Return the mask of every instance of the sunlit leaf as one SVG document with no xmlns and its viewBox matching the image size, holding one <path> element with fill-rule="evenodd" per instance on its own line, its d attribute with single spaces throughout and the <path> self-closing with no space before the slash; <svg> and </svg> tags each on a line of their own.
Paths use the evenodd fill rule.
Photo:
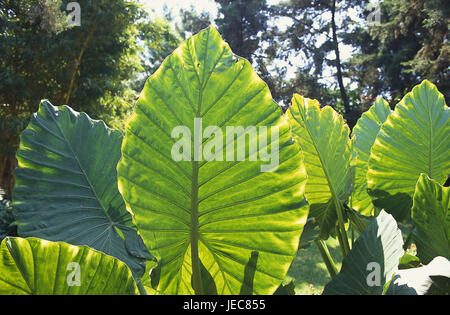
<svg viewBox="0 0 450 315">
<path fill-rule="evenodd" d="M 337 219 L 336 207 L 342 207 L 347 200 L 351 191 L 352 173 L 350 165 L 352 158 L 352 145 L 349 135 L 350 131 L 343 119 L 338 113 L 328 106 L 321 109 L 318 101 L 305 98 L 297 94 L 292 98 L 292 104 L 286 115 L 289 119 L 294 137 L 301 147 L 308 177 L 306 188 L 306 197 L 310 206 L 310 217 L 316 217 L 321 230 L 320 238 L 327 239 L 331 229 L 335 227 Z"/>
<path fill-rule="evenodd" d="M 412 217 L 415 226 L 414 237 L 417 248 L 417 254 L 423 263 L 428 264 L 435 256 L 442 256 L 450 259 L 450 188 L 442 186 L 434 180 L 429 179 L 427 175 L 422 174 L 417 182 L 416 188 L 413 200 Z"/>
<path fill-rule="evenodd" d="M 367 180 L 366 178 L 370 153 L 372 147 L 381 127 L 391 112 L 389 105 L 384 99 L 378 98 L 374 105 L 366 112 L 362 114 L 361 118 L 359 119 L 352 132 L 352 138 L 355 139 L 354 151 L 357 153 L 354 161 L 355 165 L 355 179 L 354 188 L 351 197 L 351 207 L 363 215 L 374 215 L 374 208 L 372 203 L 372 199 L 367 192 Z"/>
<path fill-rule="evenodd" d="M 128 123 L 122 150 L 122 158 L 118 166 L 119 188 L 151 253 L 157 257 L 159 273 L 156 289 L 167 294 L 180 294 L 207 293 L 201 285 L 215 288 L 210 281 L 196 281 L 199 277 L 211 275 L 218 294 L 239 294 L 248 276 L 246 269 L 254 254 L 258 253 L 251 287 L 253 294 L 272 294 L 281 284 L 296 253 L 302 228 L 306 221 L 308 208 L 303 196 L 306 176 L 299 148 L 291 139 L 289 124 L 282 115 L 282 110 L 273 100 L 266 84 L 258 77 L 248 61 L 235 56 L 214 28 L 209 27 L 186 41 L 168 57 L 147 82 Z M 241 140 L 245 141 L 244 158 L 240 160 L 233 149 L 238 148 Z M 227 141 L 226 134 L 227 127 L 244 128 Z M 257 136 L 244 132 L 246 128 L 258 131 Z M 273 159 L 263 160 L 265 150 Z M 208 158 L 208 152 L 218 159 Z"/>
<path fill-rule="evenodd" d="M 40 239 L 32 238 L 25 239 L 8 237 L 0 245 L 0 295 L 116 295 L 132 295 L 139 294 L 131 273 L 126 265 L 117 259 L 89 248 L 76 246 L 61 242 L 56 243 Z"/>
<path fill-rule="evenodd" d="M 404 97 L 383 125 L 371 150 L 367 176 L 369 193 L 372 197 L 374 205 L 385 210 L 393 215 L 399 221 L 406 219 L 410 216 L 410 210 L 412 206 L 412 199 L 417 181 L 421 173 L 427 174 L 431 178 L 442 184 L 446 181 L 450 172 L 450 111 L 445 103 L 444 96 L 437 90 L 436 86 L 425 80 Z"/>
</svg>

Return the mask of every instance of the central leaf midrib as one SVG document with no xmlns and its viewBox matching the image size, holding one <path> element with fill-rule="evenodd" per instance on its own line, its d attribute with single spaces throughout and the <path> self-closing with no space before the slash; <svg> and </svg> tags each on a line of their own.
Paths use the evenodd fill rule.
<svg viewBox="0 0 450 315">
<path fill-rule="evenodd" d="M 200 272 L 199 243 L 198 195 L 199 185 L 198 187 L 199 167 L 198 163 L 195 158 L 192 161 L 192 179 L 191 202 L 191 261 L 193 280 L 194 290 L 196 294 L 203 294 L 203 290 Z M 201 111 L 201 106 L 202 102 L 207 59 L 208 45 L 210 33 L 210 30 L 208 29 L 205 46 L 205 51 L 203 63 L 203 71 L 202 78 L 199 82 L 199 96 L 196 115 L 196 118 L 202 118 Z M 198 149 L 196 146 L 196 138 L 195 140 L 196 133 L 194 129 L 194 156 Z M 194 66 L 194 71 L 198 74 L 195 68 L 195 63 Z"/>
<path fill-rule="evenodd" d="M 69 142 L 64 133 L 61 129 L 52 112 L 49 111 L 53 121 L 54 121 L 59 131 L 66 143 L 72 154 L 72 155 L 77 163 L 79 168 L 83 174 L 85 179 L 88 184 L 90 188 L 90 189 L 103 212 L 111 224 L 114 224 L 114 222 L 107 212 L 96 192 L 87 175 L 78 158 L 78 157 Z"/>
<path fill-rule="evenodd" d="M 328 169 L 325 164 L 321 155 L 321 152 L 316 144 L 315 139 L 312 135 L 309 129 L 307 121 L 299 107 L 297 103 L 297 108 L 302 120 L 304 121 L 304 126 L 317 154 L 325 176 L 326 180 L 327 180 L 333 203 L 335 207 L 335 212 L 337 216 L 338 227 L 342 230 L 338 233 L 342 233 L 342 238 L 343 242 L 342 247 L 343 245 L 344 252 L 348 252 L 349 248 L 347 236 L 345 232 L 345 227 L 343 224 L 343 217 L 342 202 L 336 193 L 335 188 L 328 173 Z M 332 203 L 329 202 L 325 211 L 322 222 L 326 221 L 330 213 L 327 210 Z M 301 123 L 297 119 L 293 113 L 292 115 L 295 119 L 301 126 Z M 319 107 L 319 116 L 323 113 Z M 308 104 L 306 103 L 305 109 Z"/>
<path fill-rule="evenodd" d="M 428 110 L 427 112 L 430 125 L 429 132 L 429 146 L 428 159 L 429 157 L 428 164 L 428 171 L 430 178 L 433 178 L 432 169 L 433 157 L 432 159 L 433 150 L 432 145 L 433 147 L 433 123 L 431 115 L 431 106 L 428 106 Z"/>
<path fill-rule="evenodd" d="M 333 184 L 329 175 L 327 167 L 321 156 L 321 152 L 317 146 L 315 140 L 315 139 L 312 135 L 308 127 L 308 125 L 306 121 L 306 117 L 303 117 L 303 115 L 301 115 L 303 121 L 305 126 L 305 130 L 306 130 L 311 141 L 314 147 L 314 149 L 317 153 L 317 156 L 319 159 L 320 164 L 322 167 L 323 172 L 327 181 L 330 192 L 335 203 L 339 203 L 340 202 L 334 189 Z M 295 116 L 293 114 L 293 118 L 297 120 Z M 298 122 L 301 126 L 301 122 L 298 121 Z M 299 113 L 301 114 L 301 112 L 299 109 Z"/>
</svg>

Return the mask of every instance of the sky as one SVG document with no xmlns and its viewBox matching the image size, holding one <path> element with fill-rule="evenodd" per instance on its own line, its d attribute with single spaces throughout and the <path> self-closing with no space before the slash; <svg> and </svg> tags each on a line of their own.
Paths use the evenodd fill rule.
<svg viewBox="0 0 450 315">
<path fill-rule="evenodd" d="M 185 9 L 189 10 L 193 6 L 198 13 L 205 11 L 209 13 L 213 20 L 217 16 L 218 12 L 217 3 L 213 0 L 139 0 L 150 13 L 156 16 L 163 16 L 165 6 L 170 11 L 171 11 L 174 18 L 174 23 L 180 22 L 179 17 L 179 13 L 180 9 Z M 342 62 L 348 59 L 352 56 L 352 51 L 351 47 L 340 44 L 340 51 Z M 289 23 L 289 18 L 284 19 L 279 19 L 275 21 L 280 30 Z M 294 77 L 295 75 L 295 67 L 287 67 L 293 70 L 287 73 L 287 78 Z M 268 5 L 275 5 L 283 0 L 267 0 Z M 324 75 L 332 77 L 334 70 L 329 68 Z M 298 64 L 298 56 L 293 56 L 293 60 L 290 61 Z M 280 62 L 277 66 L 281 66 L 284 62 Z M 330 83 L 336 83 L 333 78 Z M 330 54 L 329 58 L 334 58 L 334 53 L 332 57 Z M 325 78 L 324 81 L 329 80 Z M 350 82 L 343 82 L 346 84 Z"/>
<path fill-rule="evenodd" d="M 188 9 L 192 6 L 196 8 L 197 12 L 205 11 L 210 13 L 214 18 L 217 14 L 217 5 L 214 0 L 162 0 L 142 0 L 138 2 L 144 3 L 145 8 L 149 10 L 154 9 L 157 16 L 162 16 L 164 6 L 167 6 L 173 13 L 175 17 L 176 17 L 180 9 Z"/>
<path fill-rule="evenodd" d="M 160 1 L 156 0 L 142 0 L 139 2 L 145 3 L 146 7 L 150 9 L 150 8 L 154 9 L 158 13 L 162 13 L 164 5 L 168 5 L 166 6 L 173 9 L 177 12 L 182 8 L 189 9 L 191 5 L 197 8 L 200 8 L 200 11 L 205 11 L 210 12 L 213 16 L 217 16 L 217 4 L 212 0 L 164 0 Z M 282 0 L 269 0 L 267 2 L 270 6 L 278 3 Z"/>
<path fill-rule="evenodd" d="M 199 14 L 203 11 L 209 12 L 211 17 L 216 17 L 218 12 L 217 3 L 213 0 L 140 0 L 139 2 L 143 3 L 146 8 L 150 11 L 153 9 L 155 11 L 155 15 L 160 16 L 163 14 L 165 6 L 171 10 L 176 17 L 180 9 L 190 9 L 192 5 Z M 278 4 L 281 0 L 267 0 L 268 5 L 273 5 Z"/>
</svg>

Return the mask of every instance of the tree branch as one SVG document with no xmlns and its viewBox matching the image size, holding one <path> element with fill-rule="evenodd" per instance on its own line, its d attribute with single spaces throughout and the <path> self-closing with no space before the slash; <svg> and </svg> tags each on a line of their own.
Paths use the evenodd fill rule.
<svg viewBox="0 0 450 315">
<path fill-rule="evenodd" d="M 76 76 L 80 66 L 81 61 L 89 42 L 91 38 L 95 31 L 95 22 L 93 22 L 91 26 L 88 34 L 84 42 L 81 50 L 76 61 L 74 70 L 70 81 L 68 90 L 66 94 L 65 103 L 65 105 L 68 105 L 69 103 Z"/>
</svg>

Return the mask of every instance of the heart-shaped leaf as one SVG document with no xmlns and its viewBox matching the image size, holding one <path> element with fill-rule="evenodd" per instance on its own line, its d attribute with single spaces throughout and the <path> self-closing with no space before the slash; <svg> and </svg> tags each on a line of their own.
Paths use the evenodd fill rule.
<svg viewBox="0 0 450 315">
<path fill-rule="evenodd" d="M 296 253 L 302 228 L 306 221 L 308 208 L 303 196 L 306 176 L 299 148 L 291 139 L 289 124 L 283 116 L 281 108 L 273 101 L 267 86 L 256 74 L 248 61 L 235 56 L 214 28 L 209 27 L 186 41 L 167 58 L 160 67 L 148 80 L 129 121 L 122 149 L 122 158 L 118 164 L 119 188 L 151 253 L 158 258 L 160 275 L 157 290 L 166 294 L 179 294 L 208 293 L 206 286 L 219 294 L 238 294 L 243 291 L 256 294 L 272 294 L 281 284 Z M 247 273 L 249 262 L 255 275 Z M 247 278 L 251 280 L 251 285 L 245 283 Z M 202 275 L 214 281 L 202 279 Z"/>
<path fill-rule="evenodd" d="M 137 232 L 131 217 L 118 190 L 116 165 L 120 157 L 120 149 L 123 137 L 120 132 L 110 129 L 101 121 L 93 121 L 85 113 L 77 113 L 66 106 L 55 107 L 46 101 L 42 101 L 38 112 L 34 114 L 26 130 L 22 133 L 20 145 L 17 155 L 18 167 L 15 171 L 15 186 L 13 194 L 14 211 L 18 224 L 18 232 L 21 237 L 37 237 L 53 241 L 61 241 L 76 245 L 86 245 L 115 257 L 126 263 L 137 277 L 141 276 L 145 269 L 145 258 L 151 259 L 144 244 Z"/>
<path fill-rule="evenodd" d="M 370 155 L 367 176 L 369 193 L 372 197 L 375 206 L 384 209 L 395 217 L 399 221 L 409 218 L 412 205 L 412 199 L 417 181 L 421 173 L 427 174 L 431 178 L 442 184 L 446 181 L 450 172 L 450 111 L 445 103 L 444 96 L 437 90 L 436 86 L 425 80 L 404 97 L 383 125 L 377 136 Z"/>
</svg>

